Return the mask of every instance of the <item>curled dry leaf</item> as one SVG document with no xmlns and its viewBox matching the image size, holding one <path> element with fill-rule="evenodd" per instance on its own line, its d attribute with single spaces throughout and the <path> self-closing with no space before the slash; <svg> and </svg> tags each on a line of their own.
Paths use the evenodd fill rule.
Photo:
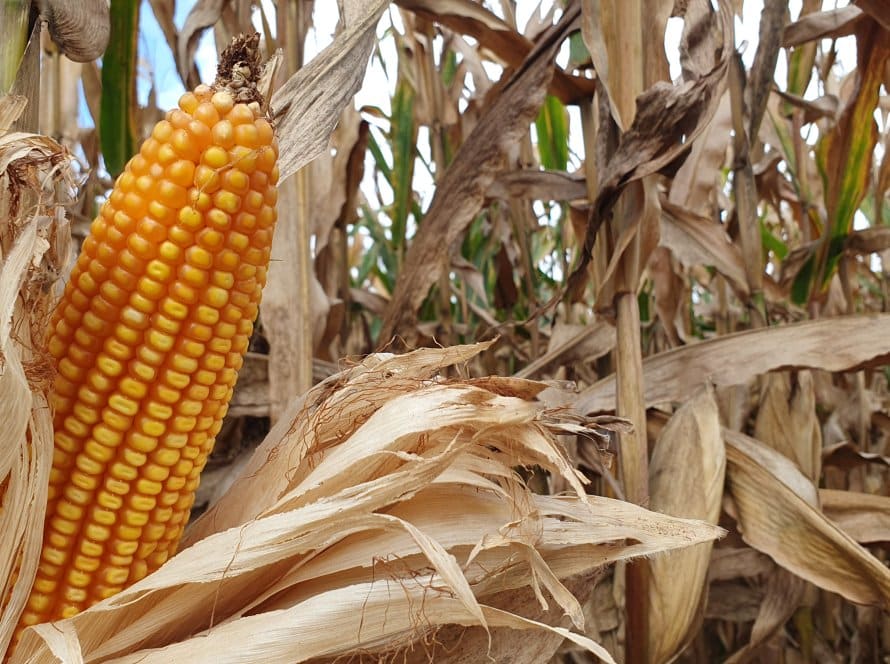
<svg viewBox="0 0 890 664">
<path fill-rule="evenodd" d="M 724 439 L 726 443 L 728 484 L 737 512 L 738 527 L 746 543 L 769 556 L 786 570 L 826 590 L 837 593 L 855 603 L 872 605 L 886 609 L 890 606 L 890 571 L 879 561 L 825 516 L 819 509 L 817 489 L 791 461 L 762 443 L 743 434 L 724 429 Z"/>
<path fill-rule="evenodd" d="M 586 198 L 587 192 L 584 180 L 575 175 L 558 171 L 538 170 L 520 170 L 501 174 L 492 182 L 485 194 L 491 198 L 509 199 L 514 198 L 539 200 L 568 201 L 577 200 Z"/>
<path fill-rule="evenodd" d="M 709 379 L 717 385 L 734 385 L 744 383 L 758 375 L 775 369 L 804 368 L 832 371 L 846 371 L 873 363 L 882 365 L 890 355 L 890 315 L 882 314 L 821 320 L 730 334 L 651 356 L 643 361 L 646 406 L 678 401 Z M 609 412 L 615 408 L 615 375 L 602 379 L 582 392 L 574 399 L 574 408 L 583 413 Z"/>
<path fill-rule="evenodd" d="M 547 352 L 527 365 L 514 376 L 524 378 L 531 377 L 558 361 L 563 364 L 593 361 L 614 349 L 616 338 L 615 327 L 601 319 L 588 325 L 557 323 L 553 328 Z"/>
<path fill-rule="evenodd" d="M 727 159 L 728 147 L 731 139 L 732 121 L 729 95 L 724 94 L 712 119 L 699 138 L 694 142 L 689 155 L 670 183 L 669 202 L 705 218 L 714 219 L 715 195 L 722 174 L 721 170 Z M 666 207 L 663 199 L 662 208 Z"/>
<path fill-rule="evenodd" d="M 817 39 L 828 38 L 835 39 L 852 34 L 860 22 L 866 19 L 865 13 L 853 4 L 841 8 L 807 14 L 803 16 L 797 21 L 786 26 L 783 33 L 782 46 L 786 48 L 797 46 Z"/>
<path fill-rule="evenodd" d="M 629 184 L 677 164 L 677 159 L 688 153 L 689 148 L 710 123 L 719 104 L 732 48 L 731 10 L 726 1 L 720 0 L 718 15 L 722 31 L 722 44 L 714 48 L 712 69 L 701 76 L 675 85 L 661 81 L 653 85 L 636 99 L 636 110 L 631 126 L 621 137 L 618 148 L 608 161 L 600 178 L 600 186 L 587 226 L 579 263 L 568 281 L 568 292 L 575 292 L 586 279 L 586 271 L 591 259 L 594 244 L 599 228 L 609 215 L 621 192 Z"/>
<path fill-rule="evenodd" d="M 379 18 L 389 3 L 385 0 L 347 0 L 344 15 L 348 18 L 334 42 L 295 74 L 273 95 L 271 102 L 279 136 L 279 165 L 282 181 L 321 154 L 327 147 L 329 139 L 339 120 L 342 109 L 349 103 L 362 84 L 366 67 L 376 40 L 375 30 Z"/>
<path fill-rule="evenodd" d="M 650 464 L 650 505 L 653 510 L 670 515 L 699 519 L 716 524 L 720 516 L 723 493 L 726 462 L 717 406 L 712 388 L 707 385 L 675 412 L 658 438 Z M 711 559 L 712 543 L 708 542 L 649 560 L 650 582 L 648 589 L 648 653 L 650 663 L 670 661 L 683 650 L 699 628 L 705 604 L 709 564 Z"/>
<path fill-rule="evenodd" d="M 662 198 L 661 202 L 662 212 L 660 238 L 660 245 L 669 249 L 687 268 L 699 265 L 712 266 L 725 276 L 737 292 L 744 296 L 748 294 L 744 263 L 740 250 L 731 240 L 722 226 L 716 222 L 673 204 L 669 200 Z"/>
<path fill-rule="evenodd" d="M 705 542 L 717 536 L 721 530 L 703 522 L 660 515 L 623 502 L 584 495 L 580 475 L 569 464 L 551 429 L 560 419 L 533 400 L 526 380 L 444 381 L 429 377 L 451 361 L 466 361 L 484 345 L 447 350 L 420 351 L 404 356 L 373 356 L 313 389 L 271 434 L 219 505 L 246 505 L 233 520 L 228 510 L 212 509 L 190 531 L 186 547 L 157 572 L 72 619 L 27 630 L 12 662 L 51 662 L 54 654 L 70 661 L 167 662 L 171 661 L 290 662 L 363 652 L 392 653 L 448 624 L 542 630 L 559 634 L 606 661 L 613 661 L 603 647 L 574 631 L 523 618 L 485 603 L 503 591 L 531 586 L 537 599 L 555 602 L 551 617 L 571 616 L 575 629 L 584 628 L 580 605 L 560 580 L 591 571 L 611 562 Z M 533 495 L 513 471 L 514 465 L 537 465 L 561 477 L 573 493 L 560 497 Z"/>
<path fill-rule="evenodd" d="M 758 661 L 764 654 L 761 649 L 777 631 L 781 629 L 797 609 L 803 598 L 806 585 L 804 581 L 781 568 L 773 568 L 767 578 L 763 595 L 751 631 L 751 635 L 747 644 L 737 651 L 727 660 L 727 664 L 740 664 Z"/>
<path fill-rule="evenodd" d="M 176 57 L 177 68 L 181 78 L 189 88 L 196 86 L 199 81 L 196 79 L 197 71 L 192 74 L 190 70 L 193 65 L 195 53 L 201 36 L 204 30 L 214 25 L 220 18 L 222 11 L 228 0 L 198 0 L 190 11 L 177 38 Z"/>
</svg>

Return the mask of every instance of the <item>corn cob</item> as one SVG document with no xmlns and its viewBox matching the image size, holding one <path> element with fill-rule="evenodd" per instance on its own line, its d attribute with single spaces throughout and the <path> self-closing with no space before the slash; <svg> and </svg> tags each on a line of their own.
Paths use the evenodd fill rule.
<svg viewBox="0 0 890 664">
<path fill-rule="evenodd" d="M 222 56 L 219 75 L 213 86 L 201 85 L 181 97 L 178 108 L 169 112 L 127 165 L 93 224 L 52 321 L 48 346 L 57 368 L 54 401 L 55 446 L 42 554 L 33 590 L 21 619 L 21 627 L 70 616 L 115 593 L 162 565 L 175 551 L 192 505 L 200 474 L 219 431 L 253 327 L 267 271 L 276 212 L 277 144 L 256 87 L 258 36 L 238 38 Z"/>
</svg>

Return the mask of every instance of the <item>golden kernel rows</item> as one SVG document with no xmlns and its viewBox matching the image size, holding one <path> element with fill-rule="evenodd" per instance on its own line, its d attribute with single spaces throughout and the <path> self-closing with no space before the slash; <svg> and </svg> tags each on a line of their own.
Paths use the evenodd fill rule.
<svg viewBox="0 0 890 664">
<path fill-rule="evenodd" d="M 159 122 L 120 176 L 85 241 L 52 322 L 48 346 L 58 370 L 55 386 L 55 446 L 43 549 L 35 585 L 21 622 L 25 625 L 71 616 L 139 579 L 163 564 L 174 551 L 186 522 L 202 470 L 224 417 L 253 327 L 265 281 L 276 215 L 277 149 L 272 127 L 254 107 L 235 102 L 230 93 L 200 86 Z"/>
</svg>

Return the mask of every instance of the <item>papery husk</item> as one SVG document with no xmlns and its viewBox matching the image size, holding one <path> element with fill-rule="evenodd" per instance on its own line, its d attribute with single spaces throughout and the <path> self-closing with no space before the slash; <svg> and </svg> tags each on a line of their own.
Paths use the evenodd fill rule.
<svg viewBox="0 0 890 664">
<path fill-rule="evenodd" d="M 60 194 L 66 194 L 71 177 L 67 153 L 55 140 L 34 134 L 4 131 L 26 108 L 20 97 L 2 97 L 0 119 L 0 426 L 0 585 L 0 655 L 6 650 L 34 578 L 42 539 L 42 529 L 53 446 L 52 422 L 48 402 L 51 371 L 44 348 L 44 333 L 53 301 L 53 285 L 65 263 L 70 239 L 63 209 L 58 205 Z"/>
<path fill-rule="evenodd" d="M 652 509 L 672 515 L 700 519 L 716 524 L 720 516 L 724 487 L 726 459 L 717 406 L 712 386 L 708 385 L 699 391 L 674 413 L 659 437 L 650 465 L 650 492 Z M 691 640 L 700 627 L 706 602 L 708 571 L 711 560 L 712 541 L 650 560 L 651 582 L 648 589 L 648 615 L 649 661 L 654 663 L 672 661 Z"/>
<path fill-rule="evenodd" d="M 603 647 L 579 633 L 584 627 L 581 606 L 560 580 L 618 561 L 710 541 L 722 532 L 710 524 L 652 513 L 628 503 L 584 494 L 582 476 L 570 466 L 554 433 L 578 428 L 576 418 L 564 421 L 533 398 L 543 385 L 515 379 L 443 380 L 433 376 L 452 361 L 464 362 L 485 345 L 425 350 L 401 356 L 374 355 L 317 386 L 291 408 L 290 415 L 272 431 L 227 495 L 192 527 L 185 548 L 159 570 L 115 596 L 70 619 L 26 630 L 12 662 L 99 661 L 292 662 L 365 653 L 390 654 L 421 644 L 442 625 L 476 625 L 557 633 L 608 662 L 614 661 Z M 509 589 L 531 587 L 539 605 L 551 608 L 547 621 L 532 620 L 487 604 L 485 599 Z M 573 493 L 564 497 L 534 495 L 513 469 L 532 464 L 562 477 Z M 554 626 L 566 614 L 575 629 Z"/>
</svg>

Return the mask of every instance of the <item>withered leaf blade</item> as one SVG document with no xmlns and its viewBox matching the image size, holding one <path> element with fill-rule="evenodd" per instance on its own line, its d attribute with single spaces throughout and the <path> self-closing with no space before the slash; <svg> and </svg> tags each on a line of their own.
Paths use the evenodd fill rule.
<svg viewBox="0 0 890 664">
<path fill-rule="evenodd" d="M 292 76 L 273 96 L 271 103 L 279 137 L 279 160 L 280 176 L 283 180 L 311 161 L 327 148 L 330 136 L 339 120 L 343 107 L 350 102 L 362 83 L 371 52 L 376 42 L 376 27 L 378 19 L 389 3 L 385 0 L 352 0 L 347 16 L 358 17 L 354 22 L 347 23 L 334 42 Z"/>
<path fill-rule="evenodd" d="M 586 271 L 592 257 L 593 246 L 599 229 L 624 188 L 630 183 L 660 171 L 686 154 L 695 140 L 706 128 L 715 114 L 724 84 L 732 46 L 731 10 L 725 0 L 721 0 L 718 13 L 721 24 L 723 41 L 722 47 L 715 55 L 716 61 L 712 69 L 701 77 L 675 85 L 658 81 L 638 97 L 632 125 L 622 136 L 617 150 L 609 160 L 600 179 L 600 188 L 592 208 L 585 235 L 579 264 L 568 280 L 568 292 L 575 292 L 586 277 Z"/>
<path fill-rule="evenodd" d="M 820 489 L 819 492 L 823 513 L 851 537 L 861 543 L 890 542 L 890 497 L 860 492 L 825 489 Z"/>
<path fill-rule="evenodd" d="M 757 439 L 768 445 L 795 463 L 805 475 L 815 482 L 821 474 L 821 462 L 822 444 L 821 425 L 817 416 L 815 394 L 812 376 L 809 371 L 800 371 L 793 386 L 791 376 L 785 373 L 772 373 L 763 378 L 763 387 L 755 424 L 754 434 Z"/>
<path fill-rule="evenodd" d="M 717 385 L 734 385 L 744 383 L 758 375 L 775 369 L 802 368 L 844 371 L 874 363 L 881 364 L 890 356 L 890 314 L 844 317 L 741 332 L 726 335 L 648 357 L 643 362 L 645 381 L 645 399 L 647 407 L 662 403 L 675 402 L 710 379 Z M 609 376 L 582 391 L 575 399 L 574 405 L 581 413 L 609 412 L 615 408 L 615 377 Z"/>
<path fill-rule="evenodd" d="M 525 57 L 533 50 L 534 44 L 529 38 L 512 29 L 507 23 L 480 3 L 469 0 L 396 0 L 395 4 L 459 33 L 471 36 L 479 42 L 481 47 L 492 52 L 509 67 L 517 68 L 521 66 Z M 566 104 L 574 103 L 592 96 L 595 91 L 595 80 L 566 73 L 559 66 L 554 66 L 554 74 L 549 86 L 550 92 Z"/>
<path fill-rule="evenodd" d="M 855 31 L 857 24 L 865 19 L 865 13 L 853 4 L 845 7 L 805 15 L 799 20 L 786 26 L 783 35 L 782 45 L 786 48 L 800 45 L 813 40 L 824 38 L 837 38 L 851 34 Z"/>
<path fill-rule="evenodd" d="M 804 596 L 806 584 L 803 580 L 781 568 L 774 568 L 765 581 L 766 589 L 756 615 L 748 643 L 729 658 L 726 664 L 741 664 L 755 661 L 762 655 L 761 648 L 773 635 L 785 625 L 799 606 Z"/>
<path fill-rule="evenodd" d="M 724 439 L 726 443 L 728 485 L 738 512 L 739 529 L 746 543 L 767 554 L 788 571 L 826 590 L 837 593 L 853 602 L 881 607 L 885 610 L 890 606 L 890 570 L 832 522 L 820 511 L 815 487 L 792 462 L 760 442 L 743 434 L 724 429 Z"/>
<path fill-rule="evenodd" d="M 87 62 L 102 56 L 108 43 L 110 34 L 109 3 L 105 0 L 38 0 L 37 4 L 43 17 L 46 21 L 53 40 L 67 57 L 76 62 Z"/>
<path fill-rule="evenodd" d="M 201 36 L 204 30 L 215 24 L 220 18 L 222 11 L 228 0 L 198 0 L 191 9 L 179 34 L 176 49 L 176 61 L 181 79 L 192 86 L 198 83 L 193 76 L 189 79 L 190 68 L 194 62 L 194 56 Z"/>
<path fill-rule="evenodd" d="M 738 246 L 733 243 L 720 224 L 673 204 L 663 197 L 661 201 L 662 211 L 660 244 L 669 249 L 686 266 L 704 265 L 713 266 L 728 279 L 737 292 L 746 295 L 748 290 L 743 259 Z"/>
</svg>

